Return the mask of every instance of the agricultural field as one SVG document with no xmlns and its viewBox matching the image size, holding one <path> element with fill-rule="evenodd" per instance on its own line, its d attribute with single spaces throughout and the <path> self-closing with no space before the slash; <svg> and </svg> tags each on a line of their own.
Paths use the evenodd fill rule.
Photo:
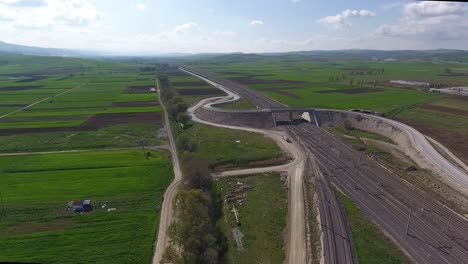
<svg viewBox="0 0 468 264">
<path fill-rule="evenodd" d="M 33 263 L 151 263 L 153 246 L 159 220 L 159 209 L 164 191 L 172 180 L 172 167 L 169 153 L 155 151 L 156 147 L 166 143 L 165 138 L 158 136 L 163 116 L 155 88 L 156 66 L 130 62 L 103 61 L 53 57 L 39 57 L 19 55 L 2 55 L 0 65 L 0 262 Z M 82 214 L 64 210 L 69 201 L 78 201 L 90 198 L 94 206 L 94 211 Z M 79 249 L 79 255 L 73 254 Z"/>
<path fill-rule="evenodd" d="M 218 180 L 214 182 L 213 190 L 216 200 L 217 205 L 222 208 L 222 212 L 217 222 L 217 226 L 223 230 L 226 235 L 228 240 L 224 263 L 283 263 L 285 259 L 284 250 L 284 231 L 286 227 L 288 201 L 287 203 L 288 192 L 285 184 L 277 173 L 262 175 L 255 175 L 237 178 Z M 240 224 L 237 224 L 236 219 L 232 211 L 234 205 L 238 213 Z M 246 192 L 246 196 L 242 198 L 241 206 L 234 194 L 240 195 Z M 235 236 L 242 237 L 237 244 Z"/>
<path fill-rule="evenodd" d="M 63 58 L 26 56 L 18 55 L 5 55 L 0 66 L 0 133 L 1 151 L 57 150 L 75 148 L 102 147 L 123 147 L 138 146 L 143 143 L 154 145 L 160 141 L 154 137 L 160 127 L 162 115 L 156 91 L 150 89 L 155 86 L 155 67 L 130 63 Z"/>
<path fill-rule="evenodd" d="M 172 167 L 169 153 L 152 151 L 148 158 L 141 150 L 121 150 L 119 151 L 88 151 L 72 153 L 40 154 L 17 156 L 0 156 L 0 193 L 1 197 L 0 212 L 0 262 L 35 263 L 150 263 L 153 251 L 153 244 L 158 223 L 158 212 L 164 191 L 172 179 Z M 95 209 L 84 214 L 63 210 L 70 200 L 91 199 Z M 80 253 L 73 254 L 78 248 Z M 108 207 L 102 207 L 106 202 Z"/>
<path fill-rule="evenodd" d="M 167 73 L 173 87 L 184 99 L 189 105 L 195 104 L 202 99 L 217 96 L 224 95 L 224 92 L 210 85 L 196 77 L 177 69 L 173 69 L 165 73 Z"/>
<path fill-rule="evenodd" d="M 241 131 L 215 127 L 196 123 L 189 129 L 179 135 L 178 142 L 181 142 L 180 138 L 184 138 L 195 143 L 196 146 L 193 153 L 198 157 L 208 161 L 211 167 L 216 170 L 221 170 L 232 169 L 242 167 L 258 167 L 272 165 L 286 162 L 289 158 L 274 141 L 257 133 Z"/>
<path fill-rule="evenodd" d="M 430 60 L 407 60 L 385 61 L 325 59 L 315 59 L 297 56 L 285 57 L 263 57 L 223 63 L 208 60 L 191 66 L 213 72 L 220 76 L 255 89 L 280 102 L 293 107 L 309 107 L 347 109 L 359 108 L 372 110 L 384 113 L 388 117 L 401 121 L 410 125 L 440 142 L 450 149 L 460 158 L 468 163 L 468 150 L 464 147 L 464 142 L 468 141 L 468 97 L 448 95 L 423 91 L 413 86 L 403 86 L 390 83 L 391 80 L 402 80 L 427 82 L 436 87 L 468 86 L 468 66 L 463 64 Z"/>
</svg>

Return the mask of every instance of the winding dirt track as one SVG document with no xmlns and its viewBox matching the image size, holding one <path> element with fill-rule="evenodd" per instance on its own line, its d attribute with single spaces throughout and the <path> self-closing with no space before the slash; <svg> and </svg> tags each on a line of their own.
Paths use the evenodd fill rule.
<svg viewBox="0 0 468 264">
<path fill-rule="evenodd" d="M 284 127 L 298 142 L 302 142 L 318 167 L 327 177 L 321 177 L 319 171 L 315 172 L 318 187 L 324 187 L 333 184 L 356 202 L 363 212 L 381 227 L 387 235 L 393 239 L 409 256 L 416 263 L 465 263 L 468 258 L 468 223 L 466 219 L 457 214 L 434 199 L 428 194 L 419 190 L 363 154 L 354 150 L 329 133 L 310 123 L 302 123 L 298 125 L 288 125 Z M 343 214 L 327 210 L 336 207 L 333 200 L 333 193 L 327 190 L 320 197 L 320 211 L 322 222 L 322 233 L 331 232 L 323 236 L 324 254 L 325 263 L 350 263 L 354 261 L 347 248 L 350 243 L 343 232 L 340 222 L 343 218 Z M 276 102 L 240 85 L 197 71 L 199 77 L 217 85 L 222 85 L 238 93 L 243 97 L 254 103 L 258 108 L 266 108 L 285 107 Z M 332 196 L 324 197 L 328 192 Z M 321 216 L 325 213 L 331 217 Z M 319 180 L 326 179 L 325 183 Z"/>
<path fill-rule="evenodd" d="M 222 103 L 238 100 L 240 97 L 230 91 L 217 87 L 229 94 L 225 96 L 205 99 L 188 109 L 193 121 L 213 126 L 250 132 L 260 133 L 276 141 L 281 148 L 292 156 L 292 161 L 286 164 L 275 166 L 259 168 L 253 168 L 220 172 L 213 175 L 216 178 L 245 175 L 277 171 L 284 171 L 288 172 L 290 189 L 289 193 L 290 199 L 290 203 L 294 205 L 289 211 L 288 223 L 289 231 L 289 238 L 288 257 L 289 263 L 306 263 L 306 240 L 305 223 L 303 187 L 303 152 L 297 145 L 285 142 L 283 138 L 287 134 L 281 131 L 263 130 L 244 127 L 229 126 L 215 123 L 199 119 L 195 114 L 196 109 L 211 102 Z M 172 133 L 167 115 L 163 104 L 161 104 L 165 113 L 165 120 L 170 142 L 170 147 L 173 157 L 174 171 L 175 179 L 166 191 L 161 211 L 160 221 L 153 260 L 153 264 L 160 263 L 164 251 L 168 244 L 167 230 L 172 220 L 172 201 L 179 188 L 181 182 L 182 176 Z"/>
<path fill-rule="evenodd" d="M 303 150 L 295 144 L 287 143 L 282 137 L 287 135 L 282 131 L 264 130 L 245 127 L 231 126 L 214 123 L 204 120 L 199 119 L 195 114 L 196 109 L 205 106 L 211 107 L 211 105 L 225 103 L 237 100 L 241 97 L 222 86 L 205 78 L 201 78 L 205 81 L 222 90 L 227 93 L 227 96 L 204 99 L 188 110 L 191 116 L 193 121 L 219 127 L 252 132 L 261 133 L 277 142 L 283 150 L 293 156 L 293 160 L 287 164 L 276 166 L 260 168 L 255 168 L 232 171 L 227 171 L 215 174 L 214 177 L 223 177 L 245 175 L 267 172 L 278 171 L 284 171 L 288 172 L 289 186 L 289 193 L 288 228 L 287 259 L 288 263 L 301 264 L 306 262 L 306 255 L 307 251 L 306 242 L 305 214 L 303 185 L 304 159 Z"/>
</svg>

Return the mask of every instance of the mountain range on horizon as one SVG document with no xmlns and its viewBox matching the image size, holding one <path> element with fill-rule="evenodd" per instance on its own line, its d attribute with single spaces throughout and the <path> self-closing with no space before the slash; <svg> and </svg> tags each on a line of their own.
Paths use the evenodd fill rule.
<svg viewBox="0 0 468 264">
<path fill-rule="evenodd" d="M 250 56 L 302 56 L 322 58 L 333 57 L 339 57 L 352 59 L 373 58 L 381 59 L 396 58 L 404 58 L 438 57 L 436 56 L 455 58 L 460 57 L 468 57 L 468 51 L 464 50 L 448 49 L 422 50 L 383 50 L 361 49 L 331 50 L 310 50 L 285 52 L 251 53 L 236 52 L 232 53 L 198 53 L 200 54 L 178 52 L 168 53 L 138 54 L 132 54 L 120 53 L 109 51 L 85 50 L 58 48 L 48 48 L 14 44 L 0 41 L 0 52 L 7 53 L 27 55 L 46 56 L 73 57 L 111 57 L 115 56 L 126 57 L 180 57 L 203 56 L 237 57 Z"/>
</svg>

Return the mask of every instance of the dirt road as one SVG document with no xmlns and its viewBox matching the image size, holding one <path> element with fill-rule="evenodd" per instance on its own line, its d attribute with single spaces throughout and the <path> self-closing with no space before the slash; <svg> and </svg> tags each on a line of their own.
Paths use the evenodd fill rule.
<svg viewBox="0 0 468 264">
<path fill-rule="evenodd" d="M 157 237 L 155 243 L 155 247 L 152 264 L 159 264 L 162 258 L 165 249 L 168 244 L 169 240 L 167 234 L 168 227 L 171 223 L 172 219 L 172 214 L 173 200 L 181 184 L 182 176 L 175 143 L 170 123 L 167 112 L 164 105 L 159 98 L 165 117 L 165 128 L 167 132 L 169 140 L 169 145 L 172 156 L 174 179 L 166 191 L 164 195 L 164 200 L 161 207 L 160 216 L 160 220 Z M 160 87 L 159 85 L 156 87 Z"/>
<path fill-rule="evenodd" d="M 287 171 L 289 182 L 289 192 L 288 229 L 288 242 L 286 255 L 288 263 L 301 264 L 306 262 L 306 257 L 307 249 L 306 238 L 304 196 L 303 189 L 304 153 L 301 147 L 293 143 L 286 142 L 283 138 L 287 134 L 282 131 L 264 130 L 245 127 L 230 126 L 213 123 L 199 119 L 195 114 L 196 109 L 206 105 L 210 106 L 216 102 L 216 104 L 238 100 L 240 97 L 223 86 L 209 80 L 205 79 L 204 80 L 227 93 L 227 96 L 222 97 L 210 98 L 202 100 L 194 106 L 188 109 L 188 113 L 192 116 L 192 120 L 197 122 L 214 126 L 251 132 L 261 133 L 277 142 L 283 150 L 289 153 L 293 156 L 293 161 L 288 164 L 264 168 L 257 168 L 233 171 L 222 172 L 214 175 L 216 177 L 222 177 L 242 175 L 273 171 Z"/>
<path fill-rule="evenodd" d="M 296 133 L 299 141 L 303 142 L 317 161 L 317 165 L 324 173 L 325 178 L 330 181 L 353 200 L 363 212 L 375 222 L 417 263 L 465 263 L 468 258 L 468 221 L 436 200 L 427 193 L 416 188 L 373 160 L 348 146 L 326 131 L 310 123 L 288 124 L 283 129 Z M 320 197 L 321 208 L 320 209 L 322 232 L 329 230 L 331 234 L 323 236 L 322 245 L 330 245 L 325 255 L 324 263 L 348 263 L 352 261 L 344 247 L 338 247 L 337 244 L 346 241 L 341 225 L 336 223 L 345 217 L 337 211 L 329 210 L 335 206 L 334 202 Z M 438 153 L 426 153 L 430 148 L 416 132 L 412 131 L 411 135 L 421 151 L 437 159 L 432 161 L 438 164 Z M 245 93 L 257 105 L 262 105 L 272 108 L 279 104 L 265 97 L 256 101 L 259 94 Z M 239 89 L 242 94 L 247 88 L 235 84 L 229 88 L 233 90 Z M 210 80 L 216 80 L 217 84 L 228 83 L 224 81 L 217 82 L 220 78 L 209 76 Z M 322 222 L 326 213 L 330 219 L 327 224 Z M 328 201 L 330 206 L 324 206 Z"/>
</svg>

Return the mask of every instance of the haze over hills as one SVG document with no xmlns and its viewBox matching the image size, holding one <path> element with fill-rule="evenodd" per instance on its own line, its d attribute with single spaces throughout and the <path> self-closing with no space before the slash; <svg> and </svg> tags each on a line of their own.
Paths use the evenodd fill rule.
<svg viewBox="0 0 468 264">
<path fill-rule="evenodd" d="M 264 53 L 244 53 L 240 52 L 234 53 L 198 53 L 200 54 L 173 52 L 175 53 L 130 54 L 111 51 L 83 50 L 49 48 L 19 45 L 0 41 L 0 52 L 17 54 L 47 56 L 74 57 L 96 57 L 127 56 L 152 57 L 199 57 L 203 58 L 208 57 L 216 57 L 219 62 L 228 61 L 232 62 L 239 61 L 239 62 L 257 59 L 261 59 L 262 56 L 266 57 L 271 56 L 298 57 L 321 59 L 330 59 L 334 58 L 347 59 L 434 59 L 447 60 L 459 62 L 464 62 L 468 61 L 468 51 L 452 49 L 420 50 L 378 50 L 360 49 L 338 50 L 317 50 L 303 51 Z"/>
</svg>

